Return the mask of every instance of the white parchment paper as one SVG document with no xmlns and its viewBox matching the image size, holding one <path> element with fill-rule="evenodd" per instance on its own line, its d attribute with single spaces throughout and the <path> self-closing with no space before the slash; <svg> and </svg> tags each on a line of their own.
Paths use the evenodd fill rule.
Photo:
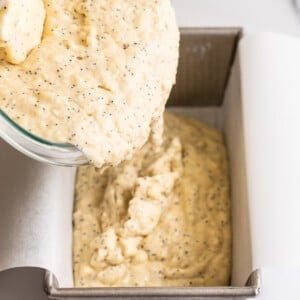
<svg viewBox="0 0 300 300">
<path fill-rule="evenodd" d="M 300 267 L 300 124 L 300 39 L 274 34 L 263 34 L 244 38 L 240 44 L 240 61 L 241 65 L 243 109 L 248 183 L 251 234 L 252 244 L 253 268 L 268 267 Z"/>
<path fill-rule="evenodd" d="M 11 268 L 28 266 L 39 267 L 52 271 L 58 279 L 60 284 L 67 287 L 72 286 L 72 255 L 71 251 L 72 235 L 72 213 L 75 169 L 50 166 L 35 161 L 18 152 L 0 140 L 0 271 Z"/>
</svg>

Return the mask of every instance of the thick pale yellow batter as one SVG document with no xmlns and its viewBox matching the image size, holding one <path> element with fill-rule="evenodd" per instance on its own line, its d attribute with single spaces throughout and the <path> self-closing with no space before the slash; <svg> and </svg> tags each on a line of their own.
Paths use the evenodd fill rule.
<svg viewBox="0 0 300 300">
<path fill-rule="evenodd" d="M 179 34 L 170 0 L 43 0 L 7 0 L 0 3 L 0 72 L 0 108 L 19 124 L 29 131 L 49 141 L 74 144 L 84 151 L 90 160 L 99 167 L 106 165 L 116 165 L 120 162 L 131 157 L 138 149 L 142 147 L 150 136 L 159 144 L 162 131 L 162 115 L 165 103 L 175 79 L 178 57 Z M 43 28 L 44 16 L 46 10 L 46 18 Z"/>
<path fill-rule="evenodd" d="M 123 163 L 117 167 L 107 169 L 103 174 L 93 166 L 83 167 L 78 170 L 76 189 L 76 203 L 74 215 L 74 240 L 73 251 L 75 284 L 79 287 L 110 286 L 180 286 L 225 285 L 229 284 L 231 257 L 231 235 L 229 189 L 226 151 L 221 135 L 215 130 L 195 120 L 166 114 L 165 139 L 160 149 L 154 149 L 151 143 L 146 144 L 132 160 Z"/>
</svg>

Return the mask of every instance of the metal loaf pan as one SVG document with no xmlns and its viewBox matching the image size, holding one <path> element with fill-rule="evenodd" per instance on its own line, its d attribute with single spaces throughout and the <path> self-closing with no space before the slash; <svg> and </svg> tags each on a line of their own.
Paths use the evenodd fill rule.
<svg viewBox="0 0 300 300">
<path fill-rule="evenodd" d="M 235 160 L 243 155 L 235 155 L 244 149 L 233 149 L 241 143 L 234 141 L 239 134 L 233 130 L 240 129 L 240 100 L 236 104 L 234 99 L 238 99 L 240 94 L 240 84 L 238 59 L 236 53 L 237 46 L 242 33 L 241 28 L 181 28 L 180 60 L 176 85 L 172 92 L 168 106 L 173 107 L 183 106 L 191 108 L 198 107 L 205 107 L 203 116 L 205 120 L 205 109 L 216 108 L 217 114 L 216 118 L 221 120 L 232 132 L 232 137 L 227 138 L 225 133 L 225 138 L 229 151 L 231 169 L 239 166 L 240 162 Z M 246 270 L 251 270 L 251 257 L 246 259 L 250 252 L 250 235 L 245 226 L 245 212 L 240 213 L 240 199 L 237 203 L 232 203 L 233 234 L 233 272 L 238 275 L 233 276 L 241 276 L 246 279 L 232 280 L 232 286 L 224 287 L 159 288 L 61 288 L 54 275 L 49 272 L 45 273 L 45 289 L 50 299 L 115 299 L 128 298 L 141 299 L 145 298 L 160 299 L 170 298 L 191 299 L 243 299 L 257 296 L 260 291 L 261 279 L 259 270 L 247 273 L 238 271 L 241 263 L 245 260 Z M 240 190 L 240 170 L 235 174 L 231 174 L 232 193 L 239 199 L 247 193 Z M 223 108 L 225 101 L 229 102 L 229 108 Z M 234 59 L 236 61 L 234 65 L 236 69 L 232 71 Z M 236 285 L 240 280 L 244 283 Z"/>
</svg>

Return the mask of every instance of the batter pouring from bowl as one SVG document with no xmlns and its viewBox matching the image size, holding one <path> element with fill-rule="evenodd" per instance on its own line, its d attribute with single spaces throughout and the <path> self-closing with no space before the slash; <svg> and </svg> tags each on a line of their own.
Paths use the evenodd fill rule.
<svg viewBox="0 0 300 300">
<path fill-rule="evenodd" d="M 29 2 L 7 0 L 0 8 L 2 21 L 0 64 L 0 108 L 21 126 L 30 132 L 47 140 L 58 143 L 70 143 L 82 150 L 92 163 L 99 167 L 114 165 L 132 157 L 145 143 L 150 135 L 156 144 L 160 144 L 163 124 L 162 116 L 166 102 L 175 79 L 178 57 L 179 34 L 173 10 L 169 0 L 148 1 L 144 0 L 101 0 L 97 1 L 87 0 L 64 1 L 60 0 L 30 1 L 36 9 L 37 20 L 28 13 L 17 19 L 12 17 L 18 15 L 12 11 L 22 11 L 19 5 L 29 5 Z M 18 32 L 18 22 L 26 23 L 27 33 L 20 42 L 20 35 L 16 34 L 10 39 L 10 32 Z M 24 45 L 21 52 L 15 45 Z"/>
</svg>

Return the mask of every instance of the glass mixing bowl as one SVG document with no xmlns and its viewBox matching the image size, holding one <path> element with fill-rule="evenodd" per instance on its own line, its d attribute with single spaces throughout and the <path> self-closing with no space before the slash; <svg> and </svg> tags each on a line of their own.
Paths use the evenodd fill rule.
<svg viewBox="0 0 300 300">
<path fill-rule="evenodd" d="M 36 136 L 31 133 L 27 131 L 16 123 L 5 113 L 0 109 L 0 137 L 16 149 L 26 155 L 34 159 L 39 161 L 44 162 L 51 164 L 63 166 L 78 166 L 88 164 L 88 160 L 82 152 L 73 145 L 69 144 L 65 144 L 53 143 Z"/>
</svg>

